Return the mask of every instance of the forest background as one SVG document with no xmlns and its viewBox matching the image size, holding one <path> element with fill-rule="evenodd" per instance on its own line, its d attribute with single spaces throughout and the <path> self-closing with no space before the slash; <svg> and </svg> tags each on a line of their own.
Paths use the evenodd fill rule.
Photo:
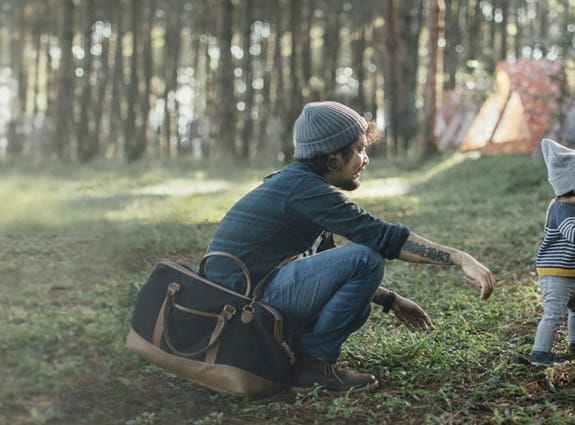
<svg viewBox="0 0 575 425">
<path fill-rule="evenodd" d="M 567 123 L 573 92 L 575 0 L 260 0 L 1 0 L 0 5 L 0 397 L 0 424 L 28 425 L 307 424 L 502 424 L 575 425 L 575 366 L 536 368 L 526 363 L 542 308 L 533 264 L 551 191 L 541 157 L 524 155 L 476 156 L 442 150 L 437 121 L 446 92 L 464 93 L 477 108 L 493 88 L 496 64 L 505 59 L 564 59 L 566 73 L 557 120 Z M 364 173 L 362 187 L 349 195 L 376 216 L 402 223 L 429 238 L 467 250 L 486 264 L 497 278 L 497 288 L 488 302 L 481 302 L 456 270 L 387 262 L 385 285 L 419 302 L 434 320 L 434 332 L 413 333 L 376 308 L 366 325 L 345 343 L 341 360 L 354 368 L 376 374 L 382 385 L 375 393 L 329 394 L 316 387 L 299 395 L 281 394 L 260 401 L 212 393 L 145 362 L 124 348 L 136 294 L 155 263 L 165 258 L 196 266 L 220 220 L 233 203 L 291 157 L 291 127 L 304 102 L 323 99 L 341 100 L 377 121 L 383 137 Z M 555 349 L 565 349 L 566 327 L 560 326 Z"/>
<path fill-rule="evenodd" d="M 417 149 L 427 154 L 438 150 L 436 119 L 445 91 L 466 91 L 478 105 L 493 87 L 494 68 L 499 61 L 529 58 L 566 59 L 566 69 L 572 69 L 575 10 L 574 0 L 386 0 L 380 1 L 304 0 L 3 0 L 0 10 L 0 158 L 57 158 L 67 161 L 87 162 L 99 157 L 135 160 L 147 155 L 154 159 L 188 155 L 198 158 L 261 158 L 291 160 L 291 128 L 304 103 L 315 100 L 339 100 L 376 120 L 385 138 L 377 153 L 395 157 Z M 562 99 L 568 103 L 573 88 L 567 82 Z"/>
</svg>

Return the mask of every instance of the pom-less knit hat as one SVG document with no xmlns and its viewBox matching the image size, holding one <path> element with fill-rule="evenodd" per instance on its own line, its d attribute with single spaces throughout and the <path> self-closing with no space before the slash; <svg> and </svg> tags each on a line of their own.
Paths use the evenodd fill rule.
<svg viewBox="0 0 575 425">
<path fill-rule="evenodd" d="M 340 103 L 331 101 L 313 102 L 305 105 L 294 126 L 294 143 L 295 147 L 294 156 L 295 160 L 310 159 L 322 154 L 327 154 L 335 152 L 356 140 L 359 135 L 367 130 L 368 126 L 367 121 L 352 109 Z"/>
<path fill-rule="evenodd" d="M 543 156 L 548 172 L 548 180 L 552 187 L 556 196 L 560 196 L 569 192 L 575 188 L 575 150 L 570 149 L 550 139 L 542 139 L 541 146 Z"/>
</svg>

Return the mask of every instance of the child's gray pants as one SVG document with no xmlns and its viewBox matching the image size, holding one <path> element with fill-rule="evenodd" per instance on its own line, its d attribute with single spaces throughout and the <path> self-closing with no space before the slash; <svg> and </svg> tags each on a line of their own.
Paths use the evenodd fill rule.
<svg viewBox="0 0 575 425">
<path fill-rule="evenodd" d="M 575 278 L 554 276 L 540 276 L 541 291 L 543 298 L 543 314 L 538 326 L 533 349 L 534 351 L 551 352 L 552 347 L 556 331 L 561 322 L 564 318 L 567 310 L 569 311 L 568 318 L 568 330 L 569 344 L 575 344 Z"/>
</svg>

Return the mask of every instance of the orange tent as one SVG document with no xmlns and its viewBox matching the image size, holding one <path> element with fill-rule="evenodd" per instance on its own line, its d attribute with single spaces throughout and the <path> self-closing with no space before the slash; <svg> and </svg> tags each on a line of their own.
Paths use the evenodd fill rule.
<svg viewBox="0 0 575 425">
<path fill-rule="evenodd" d="M 560 60 L 548 60 L 527 59 L 511 62 L 500 62 L 496 68 L 496 79 L 494 92 L 488 97 L 463 138 L 459 150 L 465 151 L 480 150 L 485 154 L 514 153 L 529 154 L 549 129 L 559 112 L 561 88 L 564 78 L 564 62 Z"/>
</svg>

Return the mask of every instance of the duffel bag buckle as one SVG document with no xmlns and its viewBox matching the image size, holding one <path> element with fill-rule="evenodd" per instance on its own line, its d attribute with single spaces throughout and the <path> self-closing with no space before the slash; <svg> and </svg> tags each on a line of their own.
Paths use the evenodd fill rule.
<svg viewBox="0 0 575 425">
<path fill-rule="evenodd" d="M 180 288 L 180 284 L 179 284 L 176 282 L 170 282 L 167 289 L 167 293 L 169 297 L 173 297 L 178 292 Z"/>
<path fill-rule="evenodd" d="M 241 320 L 244 324 L 248 324 L 252 322 L 254 313 L 254 309 L 252 305 L 250 303 L 249 305 L 245 305 L 242 310 L 241 316 Z"/>
<path fill-rule="evenodd" d="M 234 306 L 230 305 L 225 305 L 222 311 L 224 319 L 227 320 L 231 319 L 235 314 L 236 313 L 236 309 Z"/>
</svg>

